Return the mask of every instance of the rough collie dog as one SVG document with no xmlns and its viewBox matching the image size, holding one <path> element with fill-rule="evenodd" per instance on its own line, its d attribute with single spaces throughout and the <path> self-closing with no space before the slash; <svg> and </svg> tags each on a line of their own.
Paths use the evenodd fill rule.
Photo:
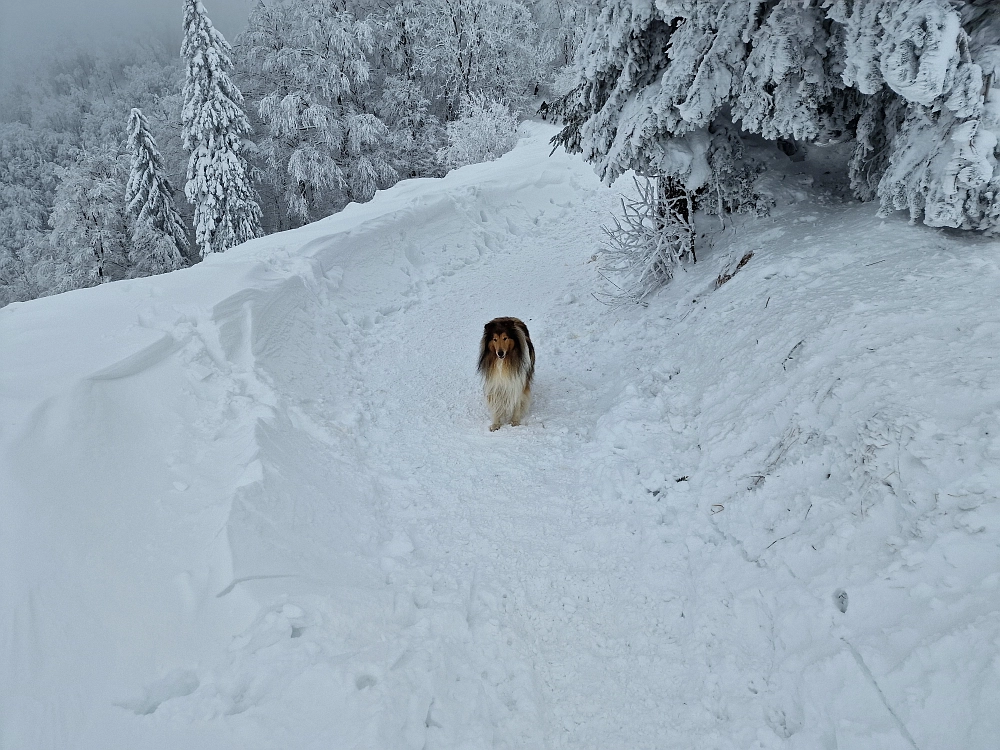
<svg viewBox="0 0 1000 750">
<path fill-rule="evenodd" d="M 529 407 L 531 387 L 535 364 L 535 353 L 526 325 L 519 319 L 511 317 L 500 317 L 492 320 L 485 325 L 480 347 L 478 370 L 483 379 L 485 398 L 493 419 L 490 430 L 495 431 L 504 424 L 519 425 Z"/>
</svg>

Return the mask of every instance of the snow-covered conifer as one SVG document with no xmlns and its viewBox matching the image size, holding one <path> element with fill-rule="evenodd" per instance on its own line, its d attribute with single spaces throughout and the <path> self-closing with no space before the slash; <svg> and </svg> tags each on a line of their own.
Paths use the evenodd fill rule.
<svg viewBox="0 0 1000 750">
<path fill-rule="evenodd" d="M 189 247 L 183 223 L 173 201 L 173 189 L 166 175 L 163 160 L 141 109 L 132 108 L 128 125 L 128 147 L 131 158 L 131 168 L 125 191 L 125 205 L 132 222 L 129 256 L 132 275 L 148 275 L 175 270 L 184 264 L 184 251 Z"/>
<path fill-rule="evenodd" d="M 853 56 L 844 72 L 844 78 L 866 93 L 873 92 L 858 125 L 855 153 L 851 163 L 852 182 L 861 198 L 874 192 L 884 211 L 902 210 L 929 225 L 1000 232 L 1000 172 L 997 147 L 1000 128 L 1000 4 L 995 2 L 949 3 L 943 0 L 895 3 L 881 1 L 852 7 L 840 0 L 830 10 L 830 17 L 842 25 Z"/>
<path fill-rule="evenodd" d="M 267 130 L 260 146 L 267 159 L 269 175 L 284 199 L 287 212 L 303 221 L 339 208 L 349 201 L 365 201 L 395 180 L 395 173 L 384 155 L 383 141 L 387 134 L 386 125 L 363 102 L 370 71 L 366 55 L 374 50 L 374 34 L 370 23 L 318 0 L 293 0 L 274 6 L 257 5 L 251 15 L 249 28 L 242 42 L 259 97 L 257 111 Z"/>
<path fill-rule="evenodd" d="M 965 3 L 936 0 L 823 0 L 819 2 L 738 0 L 690 0 L 686 2 L 604 0 L 593 9 L 576 61 L 577 86 L 555 107 L 565 123 L 555 142 L 584 155 L 607 181 L 628 170 L 672 175 L 693 191 L 705 187 L 707 157 L 726 119 L 769 139 L 787 138 L 819 143 L 857 139 L 850 175 L 859 198 L 879 197 L 883 210 L 905 209 L 929 225 L 1000 231 L 1000 170 L 997 165 L 997 143 L 1000 136 L 1000 44 L 1000 6 L 993 0 Z"/>
<path fill-rule="evenodd" d="M 200 0 L 185 0 L 182 56 L 186 62 L 182 115 L 184 146 L 190 150 L 185 191 L 188 201 L 193 205 L 196 240 L 202 256 L 222 251 L 258 236 L 260 232 L 261 213 L 256 192 L 252 184 L 247 154 L 250 125 L 243 108 L 243 96 L 228 75 L 232 65 L 230 46 L 212 24 Z"/>
<path fill-rule="evenodd" d="M 817 7 L 806 7 L 798 0 L 780 0 L 755 34 L 755 41 L 743 67 L 738 95 L 732 97 L 732 112 L 743 128 L 773 141 L 781 138 L 824 143 L 840 139 L 857 117 L 861 96 L 847 87 L 839 73 L 842 63 L 836 44 L 836 29 L 831 30 L 823 11 Z"/>
</svg>

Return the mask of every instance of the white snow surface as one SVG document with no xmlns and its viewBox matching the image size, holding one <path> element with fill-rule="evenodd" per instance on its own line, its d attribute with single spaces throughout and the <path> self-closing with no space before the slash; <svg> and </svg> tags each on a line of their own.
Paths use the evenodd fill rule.
<svg viewBox="0 0 1000 750">
<path fill-rule="evenodd" d="M 409 180 L 309 227 L 249 242 L 187 270 L 11 305 L 0 311 L 0 743 L 4 750 L 337 748 L 342 749 L 617 748 L 996 749 L 1000 731 L 1000 248 L 996 242 L 875 217 L 875 207 L 825 200 L 806 174 L 771 174 L 781 199 L 771 218 L 731 226 L 646 307 L 609 308 L 593 298 L 602 225 L 619 199 L 578 158 L 548 152 L 549 126 L 526 125 L 518 148 L 495 162 L 463 168 L 440 180 Z M 481 325 L 498 314 L 525 319 L 538 352 L 533 406 L 525 425 L 492 433 L 474 368 Z M 752 249 L 754 258 L 716 290 L 717 275 Z"/>
</svg>

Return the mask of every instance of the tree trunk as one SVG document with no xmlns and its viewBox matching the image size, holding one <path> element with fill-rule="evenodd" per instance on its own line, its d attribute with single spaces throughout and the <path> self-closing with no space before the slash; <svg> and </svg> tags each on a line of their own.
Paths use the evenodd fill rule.
<svg viewBox="0 0 1000 750">
<path fill-rule="evenodd" d="M 692 262 L 697 262 L 694 247 L 694 234 L 691 213 L 691 196 L 680 180 L 673 176 L 660 174 L 657 178 L 656 187 L 656 208 L 655 213 L 658 231 L 662 231 L 672 224 L 684 237 L 683 246 L 680 253 L 681 257 L 690 255 Z"/>
</svg>

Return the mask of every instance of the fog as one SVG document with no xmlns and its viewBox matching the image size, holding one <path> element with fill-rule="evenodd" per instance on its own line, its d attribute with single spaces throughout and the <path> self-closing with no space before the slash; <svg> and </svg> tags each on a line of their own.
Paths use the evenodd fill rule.
<svg viewBox="0 0 1000 750">
<path fill-rule="evenodd" d="M 0 0 L 0 77 L 6 82 L 22 77 L 59 52 L 78 48 L 91 49 L 133 39 L 154 40 L 179 48 L 183 8 L 182 0 Z M 202 0 L 214 23 L 230 42 L 244 28 L 252 0 Z"/>
</svg>

